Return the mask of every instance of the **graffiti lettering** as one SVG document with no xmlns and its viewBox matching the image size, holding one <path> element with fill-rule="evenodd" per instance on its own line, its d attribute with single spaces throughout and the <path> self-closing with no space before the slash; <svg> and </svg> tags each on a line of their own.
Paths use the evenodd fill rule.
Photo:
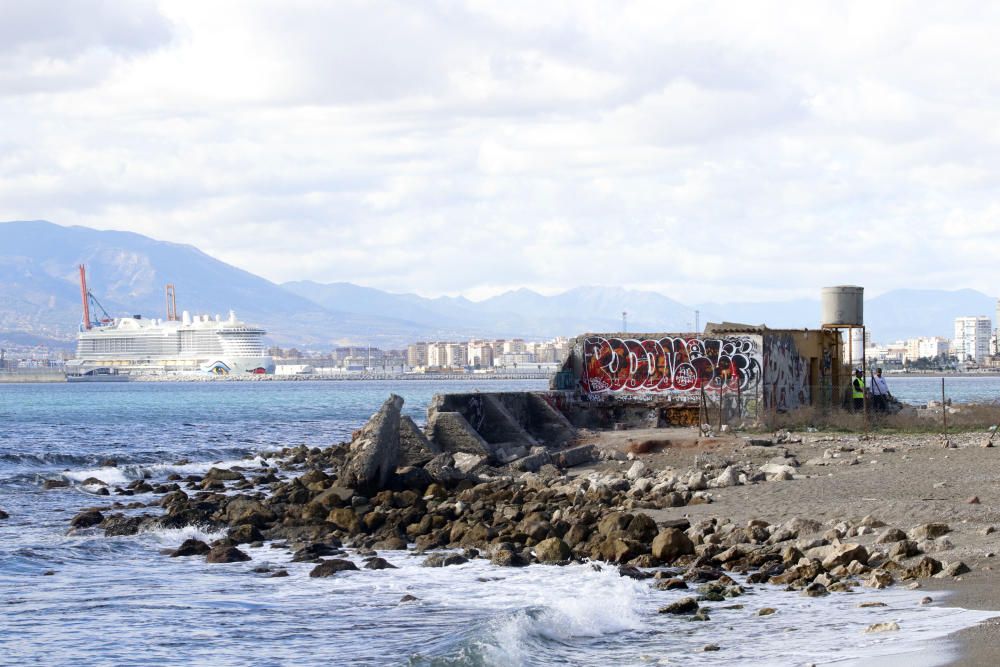
<svg viewBox="0 0 1000 667">
<path fill-rule="evenodd" d="M 582 379 L 584 393 L 590 394 L 626 392 L 633 393 L 666 393 L 689 392 L 754 391 L 761 379 L 761 364 L 759 336 L 736 336 L 710 339 L 673 337 L 641 340 L 593 336 L 586 338 L 583 345 L 584 375 Z"/>
</svg>

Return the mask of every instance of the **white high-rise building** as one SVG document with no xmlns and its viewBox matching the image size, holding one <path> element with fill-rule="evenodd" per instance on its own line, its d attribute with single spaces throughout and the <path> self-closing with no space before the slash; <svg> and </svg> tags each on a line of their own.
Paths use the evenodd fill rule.
<svg viewBox="0 0 1000 667">
<path fill-rule="evenodd" d="M 992 329 L 992 323 L 989 317 L 982 316 L 974 317 L 959 317 L 955 319 L 955 333 L 952 348 L 952 352 L 960 361 L 982 363 L 990 353 L 989 346 Z"/>
</svg>

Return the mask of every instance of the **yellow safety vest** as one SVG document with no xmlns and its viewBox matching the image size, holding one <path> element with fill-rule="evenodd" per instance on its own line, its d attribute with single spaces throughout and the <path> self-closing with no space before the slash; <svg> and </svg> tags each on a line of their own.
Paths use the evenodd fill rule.
<svg viewBox="0 0 1000 667">
<path fill-rule="evenodd" d="M 855 399 L 864 399 L 865 380 L 862 378 L 854 377 L 852 382 L 852 386 L 853 390 L 852 397 Z"/>
</svg>

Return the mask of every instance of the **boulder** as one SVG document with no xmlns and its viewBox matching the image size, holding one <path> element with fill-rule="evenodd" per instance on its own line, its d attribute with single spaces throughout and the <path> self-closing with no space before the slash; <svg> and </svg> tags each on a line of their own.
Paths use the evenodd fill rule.
<svg viewBox="0 0 1000 667">
<path fill-rule="evenodd" d="M 136 534 L 143 523 L 151 518 L 147 516 L 127 516 L 120 514 L 116 514 L 105 518 L 101 525 L 105 532 L 105 536 L 109 537 L 114 536 L 126 536 Z"/>
<path fill-rule="evenodd" d="M 885 544 L 898 542 L 907 539 L 907 536 L 905 532 L 897 528 L 887 528 L 876 540 L 875 544 Z"/>
<path fill-rule="evenodd" d="M 453 486 L 462 480 L 466 479 L 466 475 L 455 468 L 455 464 L 454 457 L 449 453 L 443 453 L 436 456 L 424 466 L 424 470 L 432 481 L 443 485 L 447 487 Z"/>
<path fill-rule="evenodd" d="M 802 590 L 801 595 L 811 597 L 819 597 L 828 595 L 829 593 L 827 589 L 823 584 L 816 582 L 812 582 Z"/>
<path fill-rule="evenodd" d="M 380 409 L 353 438 L 346 455 L 339 480 L 342 485 L 350 487 L 368 495 L 372 495 L 387 487 L 399 463 L 400 457 L 400 424 L 403 399 L 393 393 L 383 404 Z"/>
<path fill-rule="evenodd" d="M 708 484 L 710 488 L 723 488 L 739 485 L 739 474 L 733 466 L 727 466 L 724 471 L 714 478 L 710 480 Z"/>
<path fill-rule="evenodd" d="M 699 611 L 699 607 L 696 598 L 692 597 L 686 597 L 660 608 L 657 613 L 678 615 L 685 614 L 693 614 Z"/>
<path fill-rule="evenodd" d="M 938 560 L 925 556 L 913 566 L 903 571 L 902 575 L 902 579 L 906 580 L 911 579 L 927 578 L 936 574 L 942 570 L 942 564 Z"/>
<path fill-rule="evenodd" d="M 9 518 L 9 514 L 3 510 L 1 508 L 0 511 L 0 520 L 4 520 Z"/>
<path fill-rule="evenodd" d="M 916 542 L 912 540 L 904 539 L 893 544 L 888 553 L 888 557 L 892 559 L 905 559 L 920 554 L 921 550 Z"/>
<path fill-rule="evenodd" d="M 251 524 L 242 524 L 230 529 L 227 536 L 230 541 L 235 544 L 243 544 L 263 541 L 264 537 L 260 532 L 257 527 Z"/>
<path fill-rule="evenodd" d="M 211 551 L 211 547 L 204 542 L 195 538 L 188 538 L 176 549 L 170 553 L 170 557 L 182 557 L 207 554 Z"/>
<path fill-rule="evenodd" d="M 560 562 L 569 560 L 572 554 L 570 547 L 561 539 L 557 537 L 551 537 L 536 544 L 534 548 L 535 555 L 538 561 L 545 563 Z"/>
<path fill-rule="evenodd" d="M 237 481 L 245 479 L 244 475 L 238 471 L 230 469 L 212 467 L 203 477 L 204 480 L 221 481 Z"/>
<path fill-rule="evenodd" d="M 652 547 L 652 555 L 663 562 L 672 562 L 680 556 L 694 554 L 694 545 L 690 538 L 682 531 L 676 528 L 666 528 L 653 538 Z"/>
<path fill-rule="evenodd" d="M 72 528 L 85 528 L 97 525 L 104 521 L 104 517 L 101 512 L 95 509 L 89 509 L 81 512 L 74 516 L 70 523 Z"/>
<path fill-rule="evenodd" d="M 323 543 L 312 543 L 294 552 L 292 559 L 293 562 L 304 562 L 315 561 L 324 556 L 334 555 L 342 553 L 341 549 L 331 545 Z"/>
<path fill-rule="evenodd" d="M 964 563 L 960 561 L 955 561 L 944 566 L 942 570 L 933 576 L 937 578 L 956 577 L 971 571 L 969 567 Z"/>
<path fill-rule="evenodd" d="M 234 546 L 228 545 L 221 545 L 212 549 L 206 556 L 206 562 L 211 563 L 228 563 L 248 561 L 252 558 Z"/>
<path fill-rule="evenodd" d="M 641 460 L 636 460 L 626 473 L 626 478 L 631 481 L 635 481 L 645 476 L 647 472 L 647 467 Z"/>
<path fill-rule="evenodd" d="M 396 567 L 383 558 L 379 557 L 375 557 L 367 561 L 364 566 L 367 569 L 377 570 L 388 569 L 397 569 Z"/>
<path fill-rule="evenodd" d="M 233 525 L 248 524 L 261 528 L 276 520 L 276 515 L 260 500 L 244 495 L 231 496 L 224 509 L 220 514 L 221 519 Z"/>
<path fill-rule="evenodd" d="M 69 482 L 65 480 L 61 479 L 46 479 L 42 484 L 43 489 L 48 490 L 59 488 L 64 488 L 69 486 Z"/>
<path fill-rule="evenodd" d="M 822 564 L 825 569 L 830 570 L 839 566 L 845 566 L 854 561 L 864 564 L 868 561 L 868 552 L 864 546 L 857 544 L 840 544 L 832 547 L 831 551 L 827 556 L 822 559 Z"/>
<path fill-rule="evenodd" d="M 519 554 L 511 543 L 501 543 L 496 548 L 491 556 L 490 560 L 493 565 L 504 567 L 516 567 L 528 565 L 528 562 Z"/>
<path fill-rule="evenodd" d="M 310 571 L 309 576 L 313 578 L 323 578 L 332 576 L 339 572 L 346 571 L 355 571 L 359 569 L 352 561 L 341 559 L 330 559 L 328 560 L 323 560 Z"/>
<path fill-rule="evenodd" d="M 451 554 L 434 554 L 425 559 L 421 565 L 425 567 L 442 567 L 467 563 L 469 559 L 456 552 Z"/>
<path fill-rule="evenodd" d="M 910 538 L 916 540 L 935 539 L 952 531 L 946 523 L 927 523 L 918 526 L 911 530 L 909 534 Z"/>
<path fill-rule="evenodd" d="M 330 510 L 326 521 L 351 534 L 356 534 L 361 532 L 361 523 L 354 509 L 347 507 L 341 507 Z"/>
</svg>

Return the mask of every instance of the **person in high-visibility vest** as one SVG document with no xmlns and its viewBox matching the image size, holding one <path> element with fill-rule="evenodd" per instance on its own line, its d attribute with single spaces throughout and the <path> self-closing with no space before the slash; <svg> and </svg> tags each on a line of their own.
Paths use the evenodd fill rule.
<svg viewBox="0 0 1000 667">
<path fill-rule="evenodd" d="M 858 367 L 855 371 L 855 375 L 852 381 L 852 396 L 853 408 L 855 412 L 860 412 L 864 411 L 865 382 L 862 369 Z"/>
</svg>

